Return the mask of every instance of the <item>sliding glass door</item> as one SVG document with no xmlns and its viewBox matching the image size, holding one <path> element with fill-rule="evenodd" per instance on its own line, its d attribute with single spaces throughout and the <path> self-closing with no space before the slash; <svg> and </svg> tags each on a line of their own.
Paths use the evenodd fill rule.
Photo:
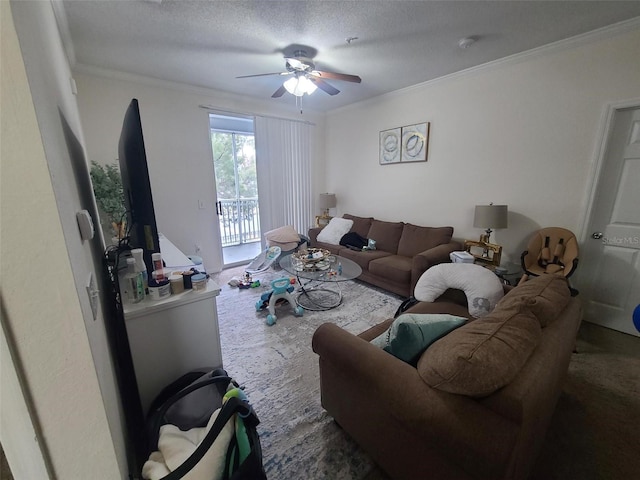
<svg viewBox="0 0 640 480">
<path fill-rule="evenodd" d="M 223 251 L 223 262 L 225 267 L 245 263 L 255 257 L 261 250 L 261 239 L 256 168 L 255 142 L 252 120 L 212 115 L 218 121 L 212 122 L 211 135 L 216 183 L 217 199 L 216 208 L 220 229 L 221 243 Z M 244 120 L 242 128 L 228 129 L 220 128 L 228 118 L 235 121 Z M 228 127 L 234 124 L 227 122 Z"/>
</svg>

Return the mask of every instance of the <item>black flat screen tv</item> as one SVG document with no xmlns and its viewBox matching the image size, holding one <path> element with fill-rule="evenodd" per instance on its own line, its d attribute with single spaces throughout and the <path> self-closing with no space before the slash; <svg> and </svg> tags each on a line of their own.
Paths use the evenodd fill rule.
<svg viewBox="0 0 640 480">
<path fill-rule="evenodd" d="M 142 248 L 144 252 L 144 259 L 149 276 L 153 270 L 151 255 L 160 251 L 158 234 L 149 175 L 138 101 L 133 98 L 125 114 L 118 148 L 120 172 L 122 180 L 127 217 L 128 243 L 131 248 Z"/>
</svg>

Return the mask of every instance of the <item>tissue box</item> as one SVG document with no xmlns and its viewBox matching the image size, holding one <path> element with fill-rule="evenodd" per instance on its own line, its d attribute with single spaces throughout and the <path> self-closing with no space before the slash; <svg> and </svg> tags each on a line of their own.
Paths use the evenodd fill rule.
<svg viewBox="0 0 640 480">
<path fill-rule="evenodd" d="M 474 256 L 469 253 L 470 252 L 462 251 L 458 251 L 450 253 L 450 258 L 453 263 L 474 263 Z"/>
</svg>

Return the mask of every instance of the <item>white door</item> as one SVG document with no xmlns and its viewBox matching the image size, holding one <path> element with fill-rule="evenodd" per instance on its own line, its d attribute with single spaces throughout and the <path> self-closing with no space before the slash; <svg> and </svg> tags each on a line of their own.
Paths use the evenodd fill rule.
<svg viewBox="0 0 640 480">
<path fill-rule="evenodd" d="M 592 205 L 592 211 L 588 226 L 588 234 L 584 240 L 577 275 L 581 282 L 580 288 L 585 308 L 585 320 L 640 337 L 632 321 L 633 310 L 640 302 L 640 107 L 630 109 L 622 109 L 615 112 Z"/>
</svg>

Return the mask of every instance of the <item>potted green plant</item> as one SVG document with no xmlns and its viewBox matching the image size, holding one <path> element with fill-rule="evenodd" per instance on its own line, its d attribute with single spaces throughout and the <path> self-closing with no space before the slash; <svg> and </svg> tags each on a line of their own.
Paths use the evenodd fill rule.
<svg viewBox="0 0 640 480">
<path fill-rule="evenodd" d="M 101 214 L 101 219 L 105 217 L 107 221 L 106 226 L 116 238 L 120 239 L 124 237 L 126 226 L 124 196 L 122 183 L 119 169 L 117 163 L 102 165 L 92 160 L 90 173 L 97 204 Z"/>
</svg>

